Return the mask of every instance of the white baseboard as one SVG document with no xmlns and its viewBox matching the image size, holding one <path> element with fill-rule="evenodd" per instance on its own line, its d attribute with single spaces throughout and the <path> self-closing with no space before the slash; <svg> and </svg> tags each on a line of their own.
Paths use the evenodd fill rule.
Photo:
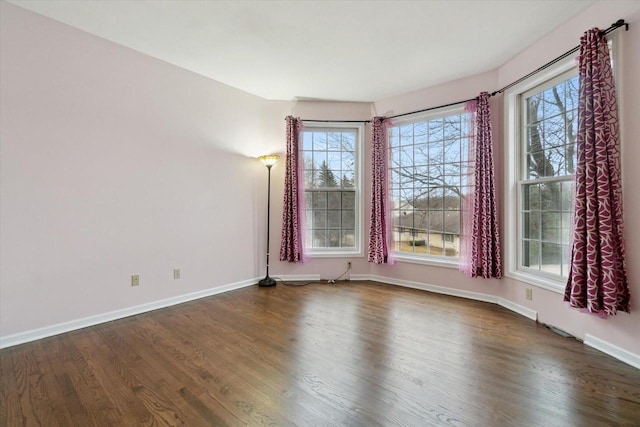
<svg viewBox="0 0 640 427">
<path fill-rule="evenodd" d="M 532 320 L 537 322 L 537 311 L 528 308 L 514 303 L 511 301 L 501 297 L 498 297 L 497 304 L 501 306 L 517 313 Z"/>
<path fill-rule="evenodd" d="M 521 306 L 503 298 L 491 295 L 433 285 L 422 283 L 374 275 L 351 275 L 351 280 L 368 280 L 427 291 L 441 294 L 496 304 L 515 312 L 534 321 L 537 321 L 537 312 L 526 307 Z"/>
<path fill-rule="evenodd" d="M 100 314 L 57 324 L 11 335 L 0 337 L 0 349 L 13 346 L 75 330 L 151 311 L 175 305 L 218 294 L 257 284 L 260 279 L 256 278 L 212 288 L 157 301 Z"/>
<path fill-rule="evenodd" d="M 585 334 L 584 344 L 596 349 L 634 367 L 640 370 L 640 355 L 632 353 L 613 344 L 607 342 L 589 334 Z"/>
<path fill-rule="evenodd" d="M 320 281 L 321 279 L 320 275 L 318 274 L 316 275 L 280 275 L 272 276 L 272 278 L 284 281 L 284 282 L 293 281 Z"/>
</svg>

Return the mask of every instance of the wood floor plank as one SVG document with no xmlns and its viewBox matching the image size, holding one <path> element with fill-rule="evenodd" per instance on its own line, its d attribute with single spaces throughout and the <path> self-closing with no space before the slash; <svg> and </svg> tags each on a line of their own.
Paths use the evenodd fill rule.
<svg viewBox="0 0 640 427">
<path fill-rule="evenodd" d="M 46 369 L 50 370 L 55 380 L 55 386 L 51 386 L 58 390 L 59 395 L 57 399 L 65 402 L 65 408 L 69 418 L 68 420 L 58 420 L 58 424 L 63 425 L 68 424 L 76 426 L 84 426 L 101 425 L 96 417 L 91 420 L 88 413 L 91 407 L 82 403 L 74 385 L 71 379 L 71 373 L 68 369 L 67 361 L 71 354 L 65 346 L 66 336 L 62 336 L 54 339 L 46 339 L 39 341 L 43 352 L 46 356 L 42 363 L 48 365 Z"/>
<path fill-rule="evenodd" d="M 330 285 L 255 287 L 246 288 L 10 348 L 0 350 L 0 426 L 181 426 L 579 426 L 640 425 L 640 371 L 570 338 L 563 338 L 537 323 L 495 305 L 371 282 L 353 282 Z"/>
<path fill-rule="evenodd" d="M 121 415 L 118 410 L 117 405 L 110 397 L 110 393 L 99 382 L 87 359 L 91 357 L 82 353 L 77 347 L 78 339 L 78 334 L 86 334 L 90 332 L 83 330 L 68 335 L 68 339 L 64 341 L 65 345 L 63 350 L 67 356 L 63 369 L 59 374 L 67 373 L 91 421 L 92 425 L 99 426 L 101 425 L 110 426 L 117 424 Z"/>
<path fill-rule="evenodd" d="M 140 425 L 148 426 L 156 425 L 151 414 L 147 410 L 144 404 L 135 395 L 129 384 L 121 379 L 121 365 L 97 335 L 96 331 L 104 326 L 97 326 L 76 337 L 76 345 L 83 354 L 89 369 L 99 385 L 106 392 L 111 403 L 110 407 L 114 409 L 121 425 L 131 426 Z"/>
<path fill-rule="evenodd" d="M 15 379 L 15 371 L 12 362 L 12 354 L 16 349 L 9 348 L 0 352 L 0 415 L 0 426 L 8 426 L 10 420 L 15 423 L 22 420 L 22 409 L 20 401 L 20 396 Z"/>
</svg>

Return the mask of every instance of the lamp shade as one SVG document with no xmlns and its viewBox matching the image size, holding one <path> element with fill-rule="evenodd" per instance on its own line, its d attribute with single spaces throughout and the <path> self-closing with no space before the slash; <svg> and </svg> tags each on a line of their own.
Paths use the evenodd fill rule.
<svg viewBox="0 0 640 427">
<path fill-rule="evenodd" d="M 264 155 L 259 157 L 259 159 L 265 166 L 270 167 L 272 166 L 278 161 L 279 157 L 278 155 Z"/>
</svg>

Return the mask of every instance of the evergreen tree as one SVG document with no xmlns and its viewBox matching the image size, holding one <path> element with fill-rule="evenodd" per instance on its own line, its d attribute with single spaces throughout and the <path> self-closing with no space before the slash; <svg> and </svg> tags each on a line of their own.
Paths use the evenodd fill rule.
<svg viewBox="0 0 640 427">
<path fill-rule="evenodd" d="M 349 179 L 346 175 L 343 175 L 341 182 L 341 188 L 353 188 L 354 186 L 354 184 L 353 179 Z"/>
<path fill-rule="evenodd" d="M 320 184 L 319 187 L 324 188 L 334 188 L 338 186 L 335 176 L 332 170 L 327 165 L 326 161 L 323 161 L 320 168 L 318 177 L 319 177 Z"/>
</svg>

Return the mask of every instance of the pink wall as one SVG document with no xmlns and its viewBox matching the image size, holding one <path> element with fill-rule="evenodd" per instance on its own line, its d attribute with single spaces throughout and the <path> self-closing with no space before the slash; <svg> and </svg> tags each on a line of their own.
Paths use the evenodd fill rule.
<svg viewBox="0 0 640 427">
<path fill-rule="evenodd" d="M 267 149 L 262 138 L 266 101 L 1 1 L 0 111 L 1 170 L 0 191 L 0 336 L 5 336 L 258 277 L 263 261 L 261 245 L 265 201 L 263 167 L 254 157 Z M 141 275 L 141 285 L 135 288 L 130 285 L 130 274 Z M 181 268 L 182 280 L 173 281 L 174 267 Z"/>
</svg>

